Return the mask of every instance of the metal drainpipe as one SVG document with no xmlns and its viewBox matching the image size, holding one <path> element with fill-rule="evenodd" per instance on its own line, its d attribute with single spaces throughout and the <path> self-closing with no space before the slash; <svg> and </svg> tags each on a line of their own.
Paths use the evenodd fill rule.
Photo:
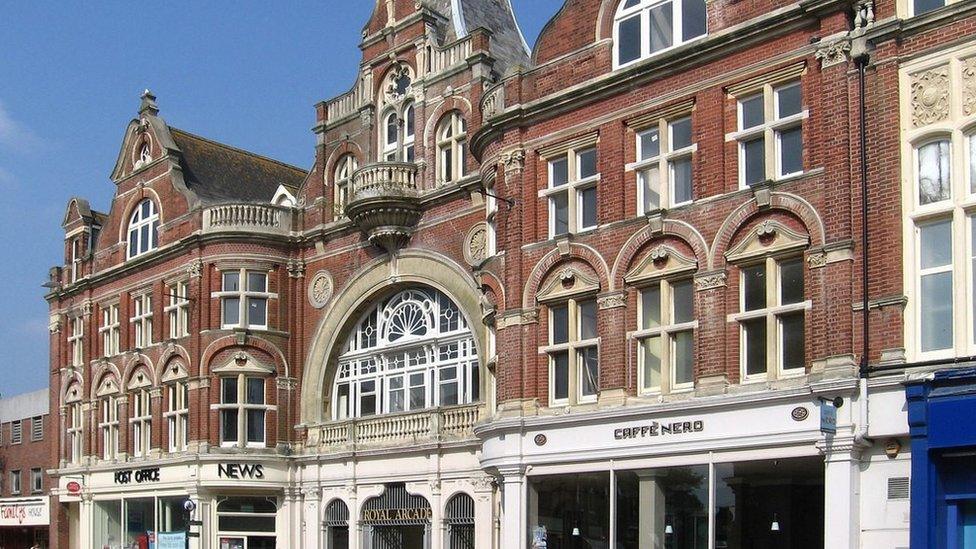
<svg viewBox="0 0 976 549">
<path fill-rule="evenodd" d="M 856 59 L 858 70 L 859 106 L 859 151 L 861 190 L 861 212 L 862 232 L 861 236 L 862 256 L 862 349 L 859 372 L 859 397 L 860 425 L 854 434 L 855 441 L 867 441 L 869 433 L 869 417 L 868 392 L 870 319 L 869 300 L 869 270 L 868 193 L 867 143 L 866 128 L 866 68 L 870 57 L 865 50 Z"/>
</svg>

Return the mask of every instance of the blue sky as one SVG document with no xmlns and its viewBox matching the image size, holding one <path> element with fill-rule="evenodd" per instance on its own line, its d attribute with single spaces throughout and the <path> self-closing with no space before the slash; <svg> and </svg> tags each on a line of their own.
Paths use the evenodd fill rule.
<svg viewBox="0 0 976 549">
<path fill-rule="evenodd" d="M 61 220 L 68 198 L 78 195 L 89 199 L 95 209 L 106 211 L 115 188 L 109 179 L 126 124 L 135 115 L 141 91 L 148 87 L 157 95 L 162 117 L 174 126 L 307 168 L 312 162 L 314 141 L 309 129 L 314 121 L 314 103 L 342 93 L 351 86 L 360 57 L 358 47 L 360 32 L 373 7 L 373 0 L 323 0 L 319 2 L 188 2 L 141 5 L 130 2 L 20 2 L 5 8 L 0 43 L 0 193 L 0 327 L 0 395 L 9 396 L 46 386 L 48 361 L 47 308 L 41 287 L 49 267 L 63 261 Z M 557 11 L 563 0 L 512 0 L 528 43 L 533 44 L 542 26 Z"/>
</svg>

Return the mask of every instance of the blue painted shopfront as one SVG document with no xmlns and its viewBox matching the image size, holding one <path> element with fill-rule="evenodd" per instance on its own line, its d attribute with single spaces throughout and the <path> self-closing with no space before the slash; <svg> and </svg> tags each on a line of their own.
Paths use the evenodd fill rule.
<svg viewBox="0 0 976 549">
<path fill-rule="evenodd" d="M 976 367 L 934 373 L 930 379 L 908 382 L 907 387 L 908 414 L 912 447 L 911 526 L 911 549 L 976 549 Z"/>
</svg>

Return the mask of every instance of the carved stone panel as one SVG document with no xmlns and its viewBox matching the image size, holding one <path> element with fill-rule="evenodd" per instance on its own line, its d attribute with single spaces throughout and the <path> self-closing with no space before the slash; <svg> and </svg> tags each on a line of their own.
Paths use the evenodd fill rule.
<svg viewBox="0 0 976 549">
<path fill-rule="evenodd" d="M 962 60 L 962 80 L 963 84 L 962 89 L 963 94 L 962 103 L 964 115 L 969 116 L 976 114 L 976 57 Z"/>
<path fill-rule="evenodd" d="M 911 102 L 913 123 L 914 127 L 921 127 L 947 119 L 950 114 L 950 79 L 948 65 L 912 75 L 911 80 Z"/>
<path fill-rule="evenodd" d="M 332 277 L 327 271 L 321 270 L 316 273 L 312 278 L 309 284 L 308 297 L 312 306 L 316 308 L 321 308 L 325 306 L 332 297 L 334 289 L 334 283 Z"/>
<path fill-rule="evenodd" d="M 463 251 L 466 261 L 472 266 L 480 265 L 488 256 L 488 228 L 486 222 L 482 222 L 475 225 L 467 234 Z"/>
</svg>

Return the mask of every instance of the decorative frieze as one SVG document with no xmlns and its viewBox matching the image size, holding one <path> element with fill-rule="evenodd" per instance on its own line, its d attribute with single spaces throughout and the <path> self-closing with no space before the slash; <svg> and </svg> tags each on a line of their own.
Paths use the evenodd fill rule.
<svg viewBox="0 0 976 549">
<path fill-rule="evenodd" d="M 727 273 L 724 271 L 714 271 L 696 275 L 694 280 L 696 289 L 698 291 L 703 291 L 727 286 Z"/>
<path fill-rule="evenodd" d="M 626 293 L 622 291 L 610 293 L 598 297 L 597 299 L 598 305 L 600 310 L 619 308 L 626 306 Z"/>
<path fill-rule="evenodd" d="M 964 115 L 969 116 L 976 114 L 976 56 L 962 61 L 961 75 L 963 84 L 962 89 L 963 95 L 962 106 Z"/>
<path fill-rule="evenodd" d="M 920 127 L 938 122 L 947 119 L 950 114 L 950 79 L 948 65 L 912 75 L 911 80 L 911 102 L 913 126 Z"/>
<path fill-rule="evenodd" d="M 815 53 L 815 57 L 821 62 L 821 67 L 825 68 L 847 62 L 851 47 L 851 43 L 846 40 L 839 40 L 824 45 L 818 48 Z"/>
<path fill-rule="evenodd" d="M 809 254 L 807 260 L 809 268 L 813 269 L 825 267 L 827 264 L 827 258 L 826 253 L 819 252 Z"/>
</svg>

